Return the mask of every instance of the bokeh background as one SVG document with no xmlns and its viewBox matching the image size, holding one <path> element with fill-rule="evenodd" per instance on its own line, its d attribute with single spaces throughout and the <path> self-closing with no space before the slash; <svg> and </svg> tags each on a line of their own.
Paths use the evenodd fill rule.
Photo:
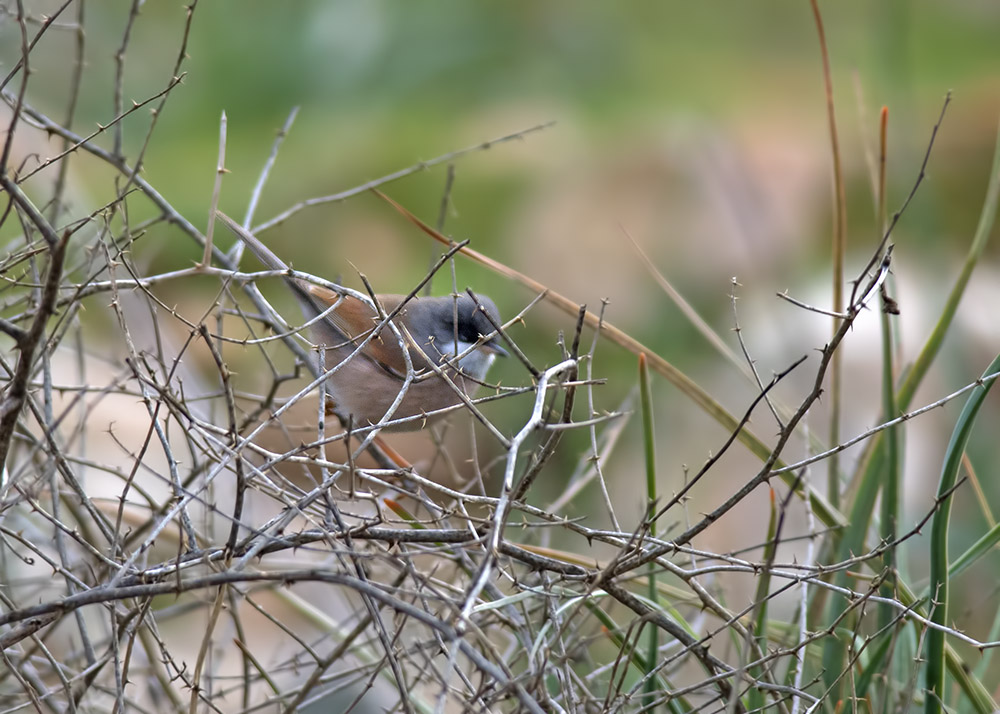
<svg viewBox="0 0 1000 714">
<path fill-rule="evenodd" d="M 441 2 L 212 0 L 195 3 L 181 85 L 171 92 L 143 160 L 144 176 L 190 221 L 207 228 L 222 111 L 228 115 L 227 169 L 220 208 L 241 217 L 274 137 L 293 107 L 301 108 L 260 202 L 258 223 L 305 199 L 335 193 L 439 155 L 552 121 L 554 126 L 458 159 L 444 231 L 591 308 L 608 299 L 607 318 L 681 368 L 738 414 L 755 391 L 707 345 L 661 290 L 624 234 L 630 233 L 678 290 L 734 348 L 731 280 L 739 280 L 740 326 L 764 378 L 824 344 L 830 321 L 777 300 L 784 290 L 814 305 L 830 305 L 831 157 L 817 33 L 810 6 L 803 2 Z M 878 238 L 868 158 L 876 145 L 878 110 L 889 106 L 889 207 L 900 206 L 915 180 L 946 92 L 954 92 L 922 187 L 896 230 L 895 275 L 904 361 L 914 358 L 936 318 L 978 221 L 1000 113 L 1000 5 L 989 0 L 822 2 L 848 192 L 849 277 L 863 266 Z M 294 266 L 359 286 L 358 270 L 383 292 L 406 291 L 422 277 L 436 248 L 375 197 L 365 196 L 303 210 L 262 237 Z M 938 362 L 914 403 L 930 402 L 974 380 L 1000 346 L 1000 248 L 990 244 Z M 721 444 L 727 434 L 661 379 L 655 382 L 661 492 L 671 492 Z M 167 85 L 185 31 L 186 9 L 180 2 L 143 3 L 126 54 L 125 97 L 141 101 Z M 114 55 L 122 40 L 130 3 L 119 1 L 86 4 L 87 65 L 75 128 L 82 133 L 113 118 Z M 943 449 L 961 405 L 952 404 L 909 426 L 905 524 L 911 524 L 930 507 Z M 845 349 L 845 436 L 870 427 L 878 418 L 879 351 L 876 314 L 862 320 Z M 37 58 L 28 99 L 55 118 L 62 116 L 69 83 L 74 33 L 52 31 Z M 542 305 L 513 334 L 539 366 L 558 362 L 557 330 L 572 330 L 571 319 Z M 159 224 L 134 256 L 149 272 L 188 267 L 201 251 L 175 229 Z M 447 174 L 440 166 L 389 185 L 385 191 L 430 223 L 436 221 Z M 612 345 L 599 345 L 594 373 L 610 381 L 598 390 L 599 408 L 616 409 L 635 384 L 635 359 Z M 631 426 L 619 461 L 609 464 L 615 505 L 636 516 L 642 509 L 638 429 Z M 709 509 L 753 474 L 758 464 L 738 446 L 693 496 L 691 514 Z M 467 261 L 457 261 L 458 283 L 493 296 L 505 315 L 519 311 L 534 295 Z M 725 551 L 763 538 L 762 492 L 726 526 L 710 530 L 701 545 Z M 72 198 L 80 208 L 100 206 L 111 171 L 83 156 L 72 165 Z M 158 289 L 163 300 L 197 316 L 215 297 L 218 281 L 193 279 Z M 554 461 L 534 493 L 539 503 L 557 494 L 585 444 L 581 435 Z M 963 549 L 986 527 L 967 489 L 958 495 L 953 548 Z M 979 433 L 969 448 L 994 503 L 998 503 L 996 438 Z M 8 2 L 0 22 L 0 57 L 6 71 L 18 57 L 19 35 Z M 125 120 L 125 152 L 134 159 L 143 145 L 151 115 L 143 110 Z M 782 400 L 795 404 L 811 378 L 815 357 L 779 390 Z M 526 401 L 510 400 L 488 413 L 513 430 L 523 422 Z M 495 373 L 507 384 L 527 384 L 525 370 L 510 360 Z M 970 592 L 996 600 L 996 583 L 979 569 Z M 40 136 L 38 145 L 18 147 L 21 157 L 52 154 Z M 983 431 L 1000 417 L 995 396 L 984 409 Z M 130 202 L 134 221 L 154 212 L 139 198 Z M 276 282 L 264 291 L 295 315 Z M 761 412 L 754 423 L 762 437 L 777 431 Z M 575 508 L 601 519 L 600 508 L 583 498 Z M 435 292 L 451 290 L 447 271 L 435 278 Z M 911 553 L 919 573 L 922 547 L 917 539 Z M 29 2 L 36 16 L 57 6 Z M 809 426 L 825 433 L 821 409 Z"/>
</svg>

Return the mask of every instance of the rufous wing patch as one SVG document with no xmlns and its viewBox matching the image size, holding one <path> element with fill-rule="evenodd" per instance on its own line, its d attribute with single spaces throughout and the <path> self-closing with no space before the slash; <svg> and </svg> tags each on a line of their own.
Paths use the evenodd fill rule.
<svg viewBox="0 0 1000 714">
<path fill-rule="evenodd" d="M 365 302 L 349 295 L 342 295 L 320 286 L 311 285 L 307 288 L 311 295 L 326 306 L 337 304 L 336 309 L 327 315 L 327 319 L 341 332 L 356 343 L 362 342 L 377 325 L 379 321 L 377 314 L 373 308 Z M 390 329 L 385 329 L 365 347 L 365 353 L 373 360 L 400 376 L 406 375 L 406 365 L 398 340 Z M 396 296 L 386 296 L 383 302 L 383 309 L 392 311 L 399 302 Z"/>
</svg>

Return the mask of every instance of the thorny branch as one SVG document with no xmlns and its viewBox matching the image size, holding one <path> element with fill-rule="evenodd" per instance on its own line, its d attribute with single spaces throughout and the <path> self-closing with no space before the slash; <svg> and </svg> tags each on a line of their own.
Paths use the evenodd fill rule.
<svg viewBox="0 0 1000 714">
<path fill-rule="evenodd" d="M 466 398 L 452 412 L 475 416 L 475 451 L 453 433 L 438 440 L 434 457 L 407 460 L 376 436 L 403 421 L 329 429 L 311 396 L 337 366 L 315 358 L 298 322 L 264 299 L 287 276 L 332 285 L 298 271 L 239 272 L 240 249 L 221 252 L 141 172 L 164 105 L 181 85 L 196 4 L 186 7 L 169 74 L 125 109 L 125 84 L 142 2 L 129 3 L 115 54 L 113 107 L 96 131 L 79 133 L 70 126 L 85 73 L 83 2 L 78 2 L 74 72 L 63 121 L 50 119 L 32 101 L 33 54 L 73 0 L 37 22 L 16 2 L 22 56 L 0 84 L 12 116 L 4 144 L 0 185 L 7 200 L 0 224 L 14 239 L 2 269 L 0 331 L 15 343 L 17 362 L 0 355 L 4 384 L 0 430 L 0 651 L 0 709 L 229 710 L 237 700 L 245 711 L 376 700 L 401 711 L 653 711 L 665 703 L 748 711 L 751 691 L 766 697 L 764 707 L 785 711 L 787 698 L 817 707 L 828 695 L 814 682 L 775 675 L 833 633 L 840 620 L 874 602 L 893 608 L 893 627 L 940 628 L 924 616 L 920 599 L 880 597 L 876 585 L 848 588 L 826 582 L 828 573 L 879 569 L 882 554 L 915 535 L 938 503 L 904 535 L 840 562 L 823 564 L 709 551 L 693 542 L 777 473 L 807 466 L 960 396 L 967 388 L 784 467 L 778 460 L 819 399 L 828 364 L 889 273 L 891 226 L 857 280 L 839 330 L 821 350 L 814 381 L 775 439 L 769 459 L 721 504 L 671 538 L 650 536 L 650 521 L 680 515 L 686 500 L 715 470 L 758 406 L 801 359 L 760 387 L 727 439 L 683 487 L 630 517 L 635 498 L 618 484 L 631 482 L 617 459 L 629 398 L 617 410 L 601 411 L 601 334 L 629 347 L 639 343 L 563 297 L 561 306 L 578 312 L 575 328 L 555 353 L 519 343 L 518 323 L 550 292 L 539 284 L 518 316 L 494 327 L 511 354 L 516 383 L 485 383 L 482 398 Z M 841 619 L 793 644 L 779 638 L 754 642 L 754 609 L 801 585 L 843 601 Z M 337 201 L 529 135 L 552 124 L 544 123 L 416 164 L 334 194 L 301 201 L 255 227 L 259 234 L 312 207 Z M 65 200 L 69 160 L 112 170 L 95 210 L 78 210 Z M 730 607 L 718 592 L 719 577 L 759 578 L 764 571 L 776 583 L 759 602 Z M 170 230 L 188 240 L 191 258 L 207 248 L 204 267 L 147 270 Z M 297 110 L 291 110 L 268 155 L 238 227 L 248 231 Z M 60 140 L 51 156 L 15 165 L 20 137 L 36 131 Z M 171 287 L 216 280 L 208 304 L 174 305 Z M 381 312 L 366 340 L 409 340 L 396 312 Z M 580 480 L 562 486 L 570 433 L 584 429 L 588 446 L 578 456 Z M 407 295 L 415 300 L 439 269 L 452 267 L 467 243 L 454 241 Z M 651 624 L 663 632 L 656 662 L 635 649 L 636 636 Z M 155 115 L 130 157 L 124 131 L 152 104 Z M 670 608 L 642 597 L 652 563 Z M 223 138 L 216 167 L 218 182 L 205 204 L 215 206 L 224 181 Z M 590 482 L 600 485 L 604 511 L 599 518 L 586 500 Z M 981 649 L 999 646 L 947 627 L 949 636 Z M 442 375 L 443 365 L 418 376 L 410 364 L 405 385 Z M 140 223 L 130 215 L 139 201 L 154 215 Z M 643 685 L 657 682 L 656 701 L 643 701 Z M 594 331 L 591 350 L 580 354 L 585 328 Z M 503 422 L 492 411 L 499 400 L 510 400 Z M 451 172 L 441 204 L 443 217 L 456 174 Z M 377 448 L 374 465 L 355 444 Z M 804 536 L 777 534 L 774 548 Z M 53 187 L 44 184 L 50 166 L 60 171 Z M 749 645 L 734 655 L 730 635 Z"/>
</svg>

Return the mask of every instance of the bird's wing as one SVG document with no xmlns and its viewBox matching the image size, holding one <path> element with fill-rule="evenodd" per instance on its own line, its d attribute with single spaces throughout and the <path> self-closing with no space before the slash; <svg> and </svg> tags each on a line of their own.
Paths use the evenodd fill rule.
<svg viewBox="0 0 1000 714">
<path fill-rule="evenodd" d="M 307 292 L 325 309 L 337 303 L 336 309 L 327 314 L 327 319 L 338 331 L 347 336 L 355 344 L 362 342 L 379 323 L 378 315 L 371 305 L 350 295 L 343 295 L 319 286 L 310 285 Z M 396 377 L 403 378 L 407 372 L 406 362 L 398 339 L 391 329 L 386 328 L 366 346 L 364 354 Z M 380 295 L 379 300 L 383 309 L 387 313 L 392 312 L 404 298 L 397 295 Z M 394 324 L 403 324 L 397 317 Z M 414 369 L 420 369 L 419 363 Z"/>
<path fill-rule="evenodd" d="M 349 346 L 360 344 L 378 323 L 377 313 L 369 304 L 357 298 L 286 276 L 285 280 L 298 300 L 307 319 L 311 320 L 326 311 L 325 319 L 315 322 L 311 327 L 315 342 L 325 344 L 329 347 Z M 369 343 L 361 354 L 392 376 L 402 379 L 406 372 L 406 364 L 398 340 L 390 330 L 384 330 L 380 335 Z M 260 262 L 270 270 L 289 271 L 289 266 L 264 244 L 230 217 L 217 210 L 217 216 L 227 228 L 243 241 Z M 397 295 L 379 296 L 384 309 L 389 312 L 396 308 L 403 298 Z M 336 304 L 336 309 L 326 312 L 329 308 Z"/>
</svg>

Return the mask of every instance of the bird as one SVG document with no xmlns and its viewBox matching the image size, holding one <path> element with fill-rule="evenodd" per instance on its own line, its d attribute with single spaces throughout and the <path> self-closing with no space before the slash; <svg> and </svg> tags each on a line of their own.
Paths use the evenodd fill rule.
<svg viewBox="0 0 1000 714">
<path fill-rule="evenodd" d="M 400 336 L 385 325 L 375 337 L 364 343 L 383 320 L 373 305 L 363 299 L 286 275 L 284 280 L 296 298 L 309 325 L 312 343 L 317 347 L 314 367 L 319 370 L 319 351 L 323 348 L 323 366 L 328 374 L 325 384 L 335 415 L 355 429 L 378 425 L 390 431 L 416 431 L 443 414 L 437 412 L 454 407 L 476 392 L 497 356 L 507 356 L 495 326 L 502 324 L 496 304 L 486 296 L 457 295 L 436 297 L 392 294 L 375 295 L 386 316 L 400 310 L 391 320 Z M 216 215 L 228 229 L 241 239 L 262 264 L 271 270 L 288 272 L 291 268 L 254 235 L 219 210 Z M 390 415 L 390 408 L 405 388 L 401 401 Z"/>
</svg>

